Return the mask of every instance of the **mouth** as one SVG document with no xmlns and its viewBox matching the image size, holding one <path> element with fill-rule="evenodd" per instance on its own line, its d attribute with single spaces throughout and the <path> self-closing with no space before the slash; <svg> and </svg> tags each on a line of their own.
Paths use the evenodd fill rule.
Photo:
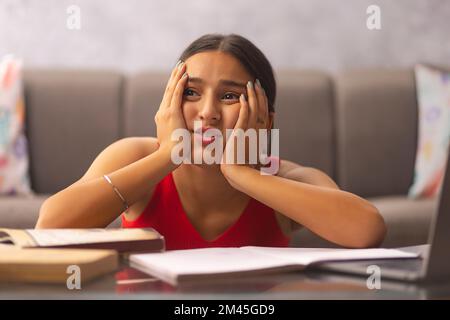
<svg viewBox="0 0 450 320">
<path fill-rule="evenodd" d="M 215 141 L 216 137 L 212 135 L 207 135 L 206 137 L 205 133 L 209 130 L 214 128 L 211 127 L 202 127 L 194 131 L 191 131 L 195 140 L 199 141 L 204 146 L 205 146 Z"/>
</svg>

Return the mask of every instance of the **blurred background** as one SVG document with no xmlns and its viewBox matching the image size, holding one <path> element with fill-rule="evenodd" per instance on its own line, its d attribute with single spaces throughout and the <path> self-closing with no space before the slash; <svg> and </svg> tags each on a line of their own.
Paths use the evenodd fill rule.
<svg viewBox="0 0 450 320">
<path fill-rule="evenodd" d="M 319 169 L 331 176 L 341 189 L 369 199 L 379 210 L 388 225 L 388 234 L 382 246 L 395 247 L 426 243 L 431 219 L 436 209 L 450 141 L 450 71 L 428 65 L 450 66 L 450 0 L 281 0 L 277 1 L 235 0 L 146 1 L 130 0 L 0 0 L 0 58 L 11 52 L 25 64 L 22 83 L 20 62 L 5 59 L 0 64 L 0 222 L 0 227 L 31 228 L 35 225 L 42 203 L 50 196 L 69 186 L 82 176 L 100 152 L 115 141 L 129 137 L 156 136 L 154 116 L 159 107 L 170 68 L 175 64 L 184 48 L 205 33 L 238 33 L 255 43 L 267 56 L 276 71 L 277 89 L 275 127 L 280 129 L 280 158 Z M 293 235 L 292 246 L 318 247 L 332 245 L 304 229 Z M 380 29 L 368 28 L 376 12 L 367 9 L 375 5 L 380 11 Z M 110 225 L 120 226 L 120 217 Z M 31 196 L 26 199 L 16 194 Z"/>
<path fill-rule="evenodd" d="M 450 55 L 449 27 L 450 15 L 450 4 L 448 0 L 345 0 L 281 0 L 277 1 L 237 0 L 220 1 L 216 0 L 194 0 L 186 1 L 164 0 L 141 1 L 137 0 L 0 0 L 0 56 L 10 52 L 22 58 L 28 67 L 114 68 L 127 73 L 143 69 L 166 70 L 174 64 L 182 50 L 193 40 L 207 32 L 238 33 L 250 39 L 266 54 L 275 68 L 316 68 L 334 71 L 353 67 L 408 66 L 414 63 L 424 61 L 440 64 L 448 62 Z M 368 16 L 365 9 L 373 3 L 381 8 L 381 30 L 368 30 L 366 23 Z M 77 5 L 81 11 L 81 30 L 69 30 L 66 25 L 69 15 L 66 11 L 70 5 Z"/>
</svg>

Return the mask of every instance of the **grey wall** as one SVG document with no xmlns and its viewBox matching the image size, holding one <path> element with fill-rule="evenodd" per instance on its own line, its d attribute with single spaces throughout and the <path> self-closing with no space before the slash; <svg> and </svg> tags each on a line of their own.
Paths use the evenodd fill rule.
<svg viewBox="0 0 450 320">
<path fill-rule="evenodd" d="M 450 65 L 450 0 L 285 0 L 274 1 L 240 0 L 190 0 L 186 1 L 164 0 L 153 1 L 123 0 L 0 0 L 0 55 L 11 52 L 23 58 L 27 66 L 40 67 L 67 67 L 112 68 L 131 72 L 143 69 L 167 69 L 173 64 L 185 46 L 200 35 L 211 32 L 238 33 L 247 37 L 263 50 L 276 68 L 296 67 L 303 68 L 320 68 L 332 71 L 346 68 L 366 66 L 406 66 L 422 61 Z M 381 6 L 382 30 L 371 31 L 366 28 L 366 9 L 371 3 Z M 71 3 L 81 7 L 81 30 L 70 30 L 66 28 L 67 8 Z"/>
</svg>

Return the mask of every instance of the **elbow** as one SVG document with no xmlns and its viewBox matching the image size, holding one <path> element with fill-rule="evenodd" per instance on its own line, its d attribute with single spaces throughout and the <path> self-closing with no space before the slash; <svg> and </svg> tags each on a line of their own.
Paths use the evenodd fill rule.
<svg viewBox="0 0 450 320">
<path fill-rule="evenodd" d="M 383 217 L 375 207 L 373 207 L 368 214 L 362 229 L 363 231 L 360 235 L 359 239 L 355 242 L 355 248 L 361 248 L 359 249 L 368 248 L 376 248 L 381 246 L 384 240 L 387 233 L 387 227 Z"/>
<path fill-rule="evenodd" d="M 35 226 L 35 229 L 42 229 L 49 228 L 45 225 L 47 225 L 46 220 L 45 218 L 47 213 L 46 212 L 44 208 L 45 208 L 46 200 L 40 207 L 38 219 Z"/>
<path fill-rule="evenodd" d="M 49 198 L 41 205 L 37 222 L 36 221 L 35 229 L 41 229 L 58 228 L 51 222 L 55 220 L 50 217 L 52 216 L 49 203 L 50 198 Z"/>
</svg>

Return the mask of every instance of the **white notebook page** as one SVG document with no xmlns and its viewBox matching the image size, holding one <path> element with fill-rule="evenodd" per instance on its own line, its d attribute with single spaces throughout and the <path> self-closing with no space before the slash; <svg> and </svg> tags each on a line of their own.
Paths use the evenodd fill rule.
<svg viewBox="0 0 450 320">
<path fill-rule="evenodd" d="M 308 265 L 315 262 L 326 261 L 358 260 L 375 259 L 408 258 L 413 258 L 418 257 L 418 254 L 403 251 L 395 249 L 373 248 L 367 249 L 352 249 L 320 248 L 287 248 L 265 247 L 259 247 L 247 246 L 240 249 L 250 252 L 259 253 L 272 256 L 276 259 L 284 259 L 302 265 Z"/>
<path fill-rule="evenodd" d="M 417 257 L 417 254 L 409 253 L 393 249 L 326 249 L 292 248 L 248 247 L 243 247 L 239 248 L 213 248 L 182 250 L 174 250 L 161 253 L 135 254 L 130 256 L 130 261 L 138 264 L 145 269 L 145 268 L 172 276 L 183 274 L 202 274 L 245 271 L 262 269 L 292 265 L 307 265 L 315 261 L 338 260 L 376 259 L 393 258 L 408 258 Z"/>
<path fill-rule="evenodd" d="M 173 275 L 184 274 L 201 274 L 242 271 L 255 270 L 283 266 L 291 264 L 292 263 L 282 258 L 273 259 L 257 252 L 248 251 L 237 248 L 208 248 L 204 249 L 175 250 L 152 254 L 135 254 L 130 256 L 130 261 L 138 264 L 143 267 L 148 267 L 149 269 L 156 270 Z"/>
</svg>

